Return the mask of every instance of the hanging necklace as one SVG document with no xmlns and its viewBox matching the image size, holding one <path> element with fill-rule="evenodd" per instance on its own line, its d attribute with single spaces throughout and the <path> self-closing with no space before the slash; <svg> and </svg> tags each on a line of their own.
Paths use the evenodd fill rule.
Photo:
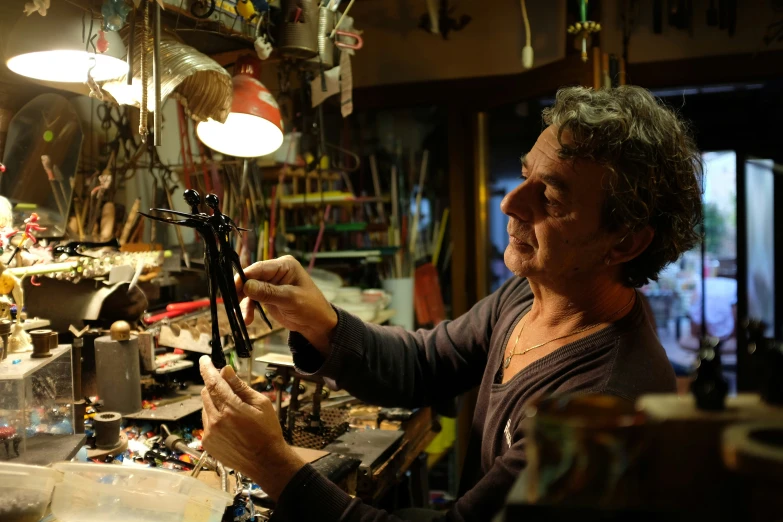
<svg viewBox="0 0 783 522">
<path fill-rule="evenodd" d="M 515 351 L 518 343 L 527 321 L 527 314 L 521 328 L 517 336 L 511 352 L 505 360 L 504 363 L 504 369 L 508 368 L 513 357 L 519 355 L 523 355 L 531 351 L 549 344 L 558 340 L 573 336 L 592 329 L 600 325 L 602 323 L 596 323 L 592 325 L 578 329 L 565 335 L 560 336 L 541 343 L 537 344 L 519 352 Z M 607 320 L 602 322 L 607 322 L 629 307 L 636 297 L 635 291 L 628 303 L 611 315 Z"/>
</svg>

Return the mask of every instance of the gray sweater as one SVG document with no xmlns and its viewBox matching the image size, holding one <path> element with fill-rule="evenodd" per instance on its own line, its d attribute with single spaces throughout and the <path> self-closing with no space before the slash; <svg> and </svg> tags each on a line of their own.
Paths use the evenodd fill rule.
<svg viewBox="0 0 783 522">
<path fill-rule="evenodd" d="M 340 310 L 329 357 L 325 359 L 299 334 L 291 333 L 289 343 L 300 372 L 324 376 L 365 402 L 383 406 L 419 407 L 438 403 L 480 386 L 460 488 L 460 498 L 443 519 L 449 521 L 488 521 L 501 507 L 512 484 L 525 465 L 525 436 L 520 427 L 526 405 L 546 395 L 576 392 L 606 393 L 632 400 L 645 393 L 675 391 L 674 373 L 639 298 L 630 313 L 601 331 L 562 347 L 526 367 L 506 383 L 502 383 L 502 358 L 510 335 L 516 324 L 532 306 L 533 295 L 527 280 L 514 277 L 458 319 L 441 323 L 433 329 L 408 332 L 401 329 L 369 325 Z M 277 505 L 273 521 L 370 522 L 392 522 L 400 519 L 352 498 L 307 465 L 288 483 Z"/>
</svg>

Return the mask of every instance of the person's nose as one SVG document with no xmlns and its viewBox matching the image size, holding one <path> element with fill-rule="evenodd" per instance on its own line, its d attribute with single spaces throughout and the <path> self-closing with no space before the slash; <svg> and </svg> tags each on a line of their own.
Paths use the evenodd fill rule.
<svg viewBox="0 0 783 522">
<path fill-rule="evenodd" d="M 521 183 L 504 197 L 501 203 L 501 211 L 508 216 L 512 216 L 524 222 L 532 221 L 534 216 L 530 197 L 529 182 Z"/>
</svg>

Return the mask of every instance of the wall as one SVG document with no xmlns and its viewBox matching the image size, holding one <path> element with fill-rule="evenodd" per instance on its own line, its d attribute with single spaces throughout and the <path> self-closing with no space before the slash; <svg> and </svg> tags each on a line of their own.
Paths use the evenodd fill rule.
<svg viewBox="0 0 783 522">
<path fill-rule="evenodd" d="M 452 17 L 457 18 L 464 14 L 471 15 L 472 21 L 460 31 L 448 33 L 448 40 L 418 28 L 420 16 L 427 12 L 426 3 L 420 0 L 398 0 L 394 2 L 385 0 L 356 2 L 350 13 L 354 18 L 356 27 L 363 31 L 364 46 L 353 59 L 354 87 L 377 85 L 519 73 L 524 71 L 521 64 L 521 53 L 525 37 L 519 0 L 494 0 L 490 2 L 449 1 L 455 8 Z M 565 56 L 565 0 L 542 2 L 528 0 L 527 4 L 535 55 L 535 65 L 539 66 L 561 59 Z"/>
<path fill-rule="evenodd" d="M 653 34 L 653 20 L 652 1 L 637 0 L 635 14 L 635 28 L 631 35 L 628 58 L 630 63 L 678 60 L 696 57 L 757 52 L 765 49 L 761 41 L 767 25 L 775 21 L 783 20 L 783 10 L 774 8 L 773 4 L 778 3 L 783 9 L 783 2 L 769 0 L 743 0 L 738 2 L 736 32 L 734 36 L 729 36 L 727 31 L 706 25 L 706 12 L 710 4 L 710 0 L 693 0 L 693 35 L 669 26 L 664 16 L 663 34 Z M 622 51 L 622 28 L 620 12 L 620 5 L 624 3 L 604 0 L 602 4 L 602 46 L 605 51 L 620 55 Z M 770 49 L 783 49 L 783 45 L 777 44 Z"/>
</svg>

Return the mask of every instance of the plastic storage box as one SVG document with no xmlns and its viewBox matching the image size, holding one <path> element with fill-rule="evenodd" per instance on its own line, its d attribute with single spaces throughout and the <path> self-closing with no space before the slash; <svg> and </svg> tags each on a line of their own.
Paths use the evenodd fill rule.
<svg viewBox="0 0 783 522">
<path fill-rule="evenodd" d="M 55 438 L 74 435 L 74 418 L 72 366 L 70 346 L 52 349 L 50 357 L 36 359 L 31 357 L 31 353 L 11 354 L 4 361 L 0 362 L 0 461 L 15 459 L 36 448 L 44 449 L 52 444 Z"/>
<path fill-rule="evenodd" d="M 55 470 L 48 468 L 7 463 L 0 463 L 0 520 L 4 522 L 38 522 L 43 516 L 50 502 L 55 484 L 59 479 L 61 474 Z"/>
<path fill-rule="evenodd" d="M 59 522 L 220 522 L 226 507 L 232 504 L 234 496 L 209 486 L 187 475 L 170 471 L 142 467 L 84 463 L 58 463 L 53 465 L 55 469 L 64 473 L 63 480 L 55 488 L 52 503 L 52 513 Z"/>
</svg>

